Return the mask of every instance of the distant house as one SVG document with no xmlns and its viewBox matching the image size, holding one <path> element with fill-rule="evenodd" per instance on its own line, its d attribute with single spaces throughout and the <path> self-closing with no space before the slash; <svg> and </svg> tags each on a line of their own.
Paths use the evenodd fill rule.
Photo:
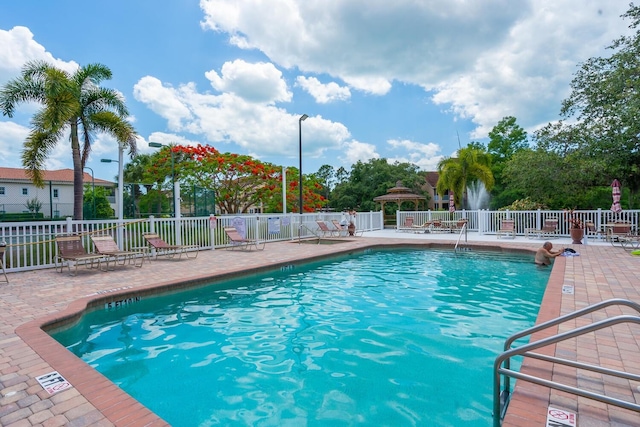
<svg viewBox="0 0 640 427">
<path fill-rule="evenodd" d="M 55 218 L 73 216 L 73 169 L 66 169 L 47 171 L 43 171 L 44 188 L 37 188 L 27 176 L 24 169 L 0 167 L 0 221 L 5 213 L 41 213 L 44 218 Z M 84 184 L 113 188 L 115 183 L 97 178 L 93 179 L 91 175 L 85 172 L 83 178 Z"/>
<path fill-rule="evenodd" d="M 439 172 L 426 172 L 425 177 L 426 184 L 424 188 L 427 193 L 431 196 L 428 202 L 428 210 L 449 210 L 449 197 L 448 192 L 443 196 L 438 195 L 436 188 L 439 177 Z"/>
</svg>

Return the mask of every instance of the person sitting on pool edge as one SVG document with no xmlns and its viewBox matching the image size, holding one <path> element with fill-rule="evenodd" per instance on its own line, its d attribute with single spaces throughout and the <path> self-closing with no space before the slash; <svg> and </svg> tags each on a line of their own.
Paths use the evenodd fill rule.
<svg viewBox="0 0 640 427">
<path fill-rule="evenodd" d="M 564 250 L 557 251 L 553 251 L 552 248 L 553 246 L 551 242 L 548 241 L 543 244 L 543 246 L 536 251 L 535 258 L 535 264 L 540 265 L 546 266 L 551 264 L 551 259 L 556 257 L 562 254 Z"/>
</svg>

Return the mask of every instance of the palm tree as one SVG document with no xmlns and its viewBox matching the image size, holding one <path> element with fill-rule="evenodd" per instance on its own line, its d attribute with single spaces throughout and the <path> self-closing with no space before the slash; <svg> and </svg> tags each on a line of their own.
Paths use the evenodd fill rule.
<svg viewBox="0 0 640 427">
<path fill-rule="evenodd" d="M 0 109 L 4 115 L 12 117 L 17 103 L 34 101 L 43 105 L 31 119 L 32 128 L 24 143 L 22 154 L 22 163 L 35 186 L 44 187 L 43 174 L 44 162 L 60 139 L 68 132 L 72 150 L 74 177 L 74 219 L 82 219 L 83 211 L 83 170 L 91 150 L 91 142 L 96 132 L 102 132 L 112 135 L 123 148 L 128 147 L 130 155 L 134 155 L 136 151 L 136 133 L 132 125 L 127 121 L 128 111 L 122 97 L 116 90 L 98 87 L 100 82 L 112 76 L 110 69 L 100 64 L 91 64 L 80 68 L 72 74 L 57 68 L 43 61 L 32 61 L 25 64 L 21 76 L 6 83 L 0 92 Z"/>
<path fill-rule="evenodd" d="M 489 192 L 494 184 L 494 178 L 490 166 L 490 158 L 487 153 L 482 150 L 475 147 L 466 147 L 458 150 L 457 157 L 445 158 L 438 163 L 439 178 L 436 187 L 438 194 L 443 195 L 448 190 L 454 191 L 454 203 L 458 206 L 462 206 L 460 203 L 460 197 L 465 197 L 468 184 L 474 181 L 481 181 Z"/>
</svg>

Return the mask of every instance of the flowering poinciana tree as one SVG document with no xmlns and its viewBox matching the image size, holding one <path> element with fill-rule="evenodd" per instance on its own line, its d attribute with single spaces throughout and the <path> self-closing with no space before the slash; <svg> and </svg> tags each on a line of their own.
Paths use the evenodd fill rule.
<svg viewBox="0 0 640 427">
<path fill-rule="evenodd" d="M 216 203 L 224 213 L 245 213 L 252 206 L 258 206 L 262 203 L 270 210 L 282 210 L 281 181 L 280 168 L 268 163 L 263 163 L 249 156 L 230 153 L 222 153 L 209 145 L 187 146 L 177 145 L 169 147 L 174 156 L 174 167 L 176 178 L 185 183 L 192 184 L 211 190 L 215 193 Z M 303 197 L 304 211 L 312 211 L 322 205 L 323 198 L 305 187 Z M 287 200 L 290 193 L 298 190 L 298 182 L 289 182 Z M 281 203 L 274 203 L 277 199 Z"/>
</svg>

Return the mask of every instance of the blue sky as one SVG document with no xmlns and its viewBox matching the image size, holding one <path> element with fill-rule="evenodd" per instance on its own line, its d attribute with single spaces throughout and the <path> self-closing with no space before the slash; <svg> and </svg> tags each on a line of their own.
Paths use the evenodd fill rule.
<svg viewBox="0 0 640 427">
<path fill-rule="evenodd" d="M 557 118 L 561 102 L 569 93 L 569 83 L 579 63 L 591 57 L 609 55 L 605 48 L 614 39 L 631 31 L 620 17 L 628 8 L 629 0 L 521 0 L 332 0 L 176 0 L 48 1 L 26 0 L 0 3 L 0 85 L 18 76 L 26 60 L 45 60 L 72 72 L 77 66 L 100 62 L 112 70 L 114 78 L 102 84 L 122 92 L 139 136 L 139 152 L 150 153 L 149 142 L 214 145 L 218 150 L 246 154 L 283 166 L 298 166 L 298 119 L 303 113 L 310 116 L 303 124 L 303 173 L 315 172 L 324 164 L 348 169 L 356 162 L 377 158 L 413 162 L 423 170 L 434 170 L 439 160 L 454 154 L 460 140 L 463 146 L 470 141 L 487 142 L 487 134 L 504 116 L 513 116 L 529 133 Z M 20 152 L 35 105 L 22 105 L 13 119 L 0 115 L 0 166 L 21 167 Z M 118 166 L 99 162 L 101 158 L 117 159 L 117 144 L 107 136 L 97 134 L 88 164 L 99 178 L 113 180 Z M 47 160 L 47 169 L 72 168 L 69 145 L 64 139 Z"/>
</svg>

